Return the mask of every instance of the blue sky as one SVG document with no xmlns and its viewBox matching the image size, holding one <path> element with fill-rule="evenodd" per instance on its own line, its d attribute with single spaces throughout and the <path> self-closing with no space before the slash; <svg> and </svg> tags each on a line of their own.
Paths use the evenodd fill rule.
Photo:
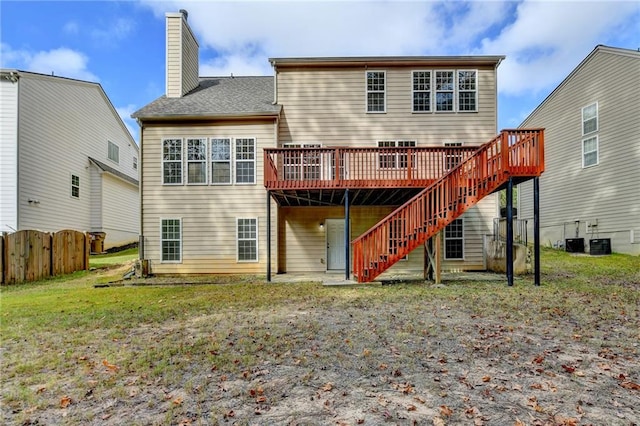
<svg viewBox="0 0 640 426">
<path fill-rule="evenodd" d="M 165 13 L 186 9 L 189 13 L 189 21 L 200 43 L 200 74 L 204 76 L 229 75 L 272 75 L 268 57 L 403 55 L 453 55 L 486 54 L 507 56 L 499 69 L 499 128 L 515 127 L 599 44 L 632 49 L 640 49 L 640 1 L 553 1 L 471 1 L 286 1 L 111 1 L 42 2 L 1 0 L 0 5 L 0 66 L 99 82 L 137 140 L 139 130 L 129 114 L 163 94 L 165 85 Z"/>
</svg>

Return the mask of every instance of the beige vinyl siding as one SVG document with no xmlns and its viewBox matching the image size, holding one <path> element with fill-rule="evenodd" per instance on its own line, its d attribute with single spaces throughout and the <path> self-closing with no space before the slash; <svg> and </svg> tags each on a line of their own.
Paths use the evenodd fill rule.
<svg viewBox="0 0 640 426">
<path fill-rule="evenodd" d="M 191 30 L 186 22 L 183 18 L 181 13 L 168 13 L 166 16 L 166 29 L 167 33 L 166 38 L 166 91 L 167 97 L 180 97 L 194 88 L 198 86 L 198 44 Z"/>
<path fill-rule="evenodd" d="M 325 223 L 327 219 L 344 219 L 344 207 L 284 207 L 280 209 L 279 241 L 281 245 L 279 255 L 280 272 L 321 272 L 326 271 L 327 254 L 325 228 L 320 228 L 320 223 Z M 464 261 L 443 261 L 443 271 L 484 270 L 483 245 L 484 236 L 492 232 L 492 219 L 495 215 L 495 196 L 490 196 L 464 214 L 464 243 L 465 257 Z M 394 206 L 354 206 L 350 208 L 351 241 L 361 235 L 392 211 Z M 420 247 L 410 253 L 407 261 L 400 261 L 383 274 L 383 278 L 398 272 L 422 273 L 424 266 L 424 248 Z"/>
<path fill-rule="evenodd" d="M 142 151 L 143 195 L 143 233 L 145 240 L 145 258 L 150 260 L 153 273 L 241 273 L 262 274 L 266 273 L 266 193 L 263 183 L 263 148 L 275 146 L 274 120 L 251 121 L 213 123 L 209 125 L 157 126 L 145 127 Z M 256 183 L 249 185 L 162 185 L 162 138 L 208 138 L 207 156 L 210 157 L 210 137 L 256 138 Z M 182 218 L 182 263 L 162 263 L 160 253 L 160 219 Z M 258 262 L 236 262 L 236 218 L 258 218 Z M 275 273 L 276 258 L 277 207 L 272 201 L 272 266 Z"/>
<path fill-rule="evenodd" d="M 0 232 L 12 232 L 18 228 L 18 212 L 17 208 L 18 190 L 18 163 L 17 159 L 18 153 L 18 95 L 19 83 L 1 79 L 0 84 L 0 200 Z"/>
<path fill-rule="evenodd" d="M 166 21 L 166 29 L 167 33 L 166 46 L 166 93 L 167 97 L 178 97 L 182 96 L 182 65 L 181 54 L 182 42 L 181 38 L 182 14 L 170 14 L 175 16 L 167 16 Z"/>
<path fill-rule="evenodd" d="M 99 86 L 89 83 L 66 79 L 32 74 L 22 74 L 20 82 L 20 118 L 19 189 L 20 229 L 36 229 L 51 231 L 68 228 L 83 231 L 89 231 L 95 223 L 91 218 L 92 173 L 88 157 L 92 157 L 128 175 L 137 179 L 137 171 L 133 169 L 132 158 L 138 155 L 137 147 L 124 125 Z M 108 140 L 119 146 L 119 164 L 107 160 Z M 80 195 L 78 199 L 71 197 L 71 174 L 80 177 Z M 121 194 L 124 203 L 137 204 L 137 193 Z M 131 214 L 132 229 L 136 230 L 138 215 Z M 28 198 L 40 200 L 40 204 L 28 203 Z M 103 203 L 105 210 L 110 207 Z"/>
<path fill-rule="evenodd" d="M 590 238 L 612 238 L 612 251 L 640 254 L 640 242 L 631 245 L 631 231 L 640 236 L 640 151 L 638 145 L 640 130 L 640 88 L 637 77 L 640 73 L 640 54 L 619 54 L 604 49 L 597 52 L 589 59 L 548 98 L 545 103 L 522 123 L 521 127 L 545 127 L 545 171 L 540 180 L 540 204 L 541 238 L 543 244 L 552 244 L 575 236 L 575 221 L 580 220 L 580 236 L 588 243 Z M 598 101 L 598 115 L 599 165 L 582 169 L 582 108 Z M 520 201 L 518 214 L 520 218 L 533 218 L 532 183 L 521 184 L 519 195 Z M 598 222 L 597 233 L 586 233 L 586 222 Z"/>
<path fill-rule="evenodd" d="M 139 211 L 138 190 L 137 186 L 116 177 L 108 173 L 102 173 L 102 205 L 104 206 L 102 217 L 102 231 L 107 233 L 104 244 L 106 249 L 127 244 L 138 241 L 139 231 Z"/>
<path fill-rule="evenodd" d="M 376 140 L 395 139 L 406 139 L 417 140 L 418 146 L 441 145 L 444 140 L 461 140 L 468 144 L 479 145 L 490 140 L 496 133 L 496 78 L 494 69 L 478 69 L 478 112 L 452 113 L 412 113 L 412 72 L 415 68 L 403 67 L 375 68 L 386 71 L 386 113 L 366 114 L 365 68 L 354 68 L 305 68 L 280 70 L 277 74 L 278 102 L 283 106 L 279 136 L 279 143 L 320 142 L 325 145 L 354 145 L 375 146 Z"/>
</svg>

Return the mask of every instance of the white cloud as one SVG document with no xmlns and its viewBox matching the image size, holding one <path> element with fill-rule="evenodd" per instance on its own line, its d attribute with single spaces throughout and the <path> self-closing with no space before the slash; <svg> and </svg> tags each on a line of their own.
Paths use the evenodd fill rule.
<svg viewBox="0 0 640 426">
<path fill-rule="evenodd" d="M 95 28 L 91 31 L 90 36 L 99 43 L 107 45 L 113 45 L 127 38 L 135 29 L 135 22 L 128 18 L 119 18 L 107 24 L 102 28 Z"/>
<path fill-rule="evenodd" d="M 557 84 L 598 44 L 606 43 L 611 41 L 607 34 L 614 34 L 624 23 L 637 18 L 640 11 L 640 5 L 635 2 L 545 2 L 525 1 L 518 6 L 515 20 L 512 25 L 506 26 L 496 38 L 483 40 L 483 51 L 506 54 L 507 58 L 500 68 L 499 77 L 501 92 L 512 94 L 521 94 L 529 91 L 536 92 L 549 89 Z"/>
<path fill-rule="evenodd" d="M 34 52 L 26 50 L 14 50 L 8 45 L 3 43 L 0 47 L 1 49 L 1 66 L 5 68 L 13 68 L 45 74 L 52 74 L 60 76 L 95 82 L 99 81 L 98 77 L 87 69 L 88 57 L 83 53 L 67 48 L 63 47 L 46 51 L 42 51 Z"/>
<path fill-rule="evenodd" d="M 638 21 L 640 17 L 640 3 L 607 1 L 566 2 L 510 1 L 433 2 L 403 1 L 255 1 L 219 2 L 143 0 L 143 4 L 151 8 L 159 19 L 164 19 L 164 13 L 186 9 L 189 13 L 188 21 L 194 30 L 201 45 L 201 75 L 271 74 L 267 57 L 392 55 L 459 55 L 474 54 L 507 55 L 506 59 L 499 69 L 499 88 L 502 93 L 516 95 L 547 92 L 557 84 L 598 44 L 615 44 L 621 40 L 638 44 Z M 624 27 L 636 36 L 616 34 Z"/>
<path fill-rule="evenodd" d="M 63 27 L 63 31 L 67 34 L 73 35 L 77 35 L 79 31 L 79 24 L 75 21 L 68 21 Z"/>
<path fill-rule="evenodd" d="M 139 134 L 138 126 L 135 120 L 131 118 L 131 114 L 138 109 L 134 104 L 127 104 L 129 105 L 119 107 L 115 107 L 117 112 L 125 124 L 131 135 L 137 142 Z"/>
</svg>

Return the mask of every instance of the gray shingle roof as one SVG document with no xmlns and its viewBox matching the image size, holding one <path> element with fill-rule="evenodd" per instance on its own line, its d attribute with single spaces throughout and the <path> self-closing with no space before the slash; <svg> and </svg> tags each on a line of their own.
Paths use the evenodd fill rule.
<svg viewBox="0 0 640 426">
<path fill-rule="evenodd" d="M 88 157 L 90 161 L 103 171 L 111 174 L 117 177 L 135 185 L 138 186 L 139 184 L 138 180 L 135 179 L 109 166 L 91 157 Z"/>
<path fill-rule="evenodd" d="M 258 115 L 277 115 L 281 107 L 273 104 L 274 96 L 274 77 L 268 77 L 201 77 L 198 87 L 180 98 L 168 98 L 164 95 L 132 114 L 132 117 L 141 119 L 203 117 Z"/>
</svg>

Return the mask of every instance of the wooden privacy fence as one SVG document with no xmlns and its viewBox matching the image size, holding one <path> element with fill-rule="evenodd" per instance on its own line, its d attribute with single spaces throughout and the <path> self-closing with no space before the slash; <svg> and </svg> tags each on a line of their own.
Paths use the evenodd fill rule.
<svg viewBox="0 0 640 426">
<path fill-rule="evenodd" d="M 11 284 L 39 280 L 47 277 L 71 273 L 75 271 L 89 269 L 90 236 L 79 231 L 69 230 L 64 230 L 53 233 L 44 232 L 33 230 L 23 230 L 10 234 L 1 234 L 0 239 L 0 284 Z"/>
</svg>

